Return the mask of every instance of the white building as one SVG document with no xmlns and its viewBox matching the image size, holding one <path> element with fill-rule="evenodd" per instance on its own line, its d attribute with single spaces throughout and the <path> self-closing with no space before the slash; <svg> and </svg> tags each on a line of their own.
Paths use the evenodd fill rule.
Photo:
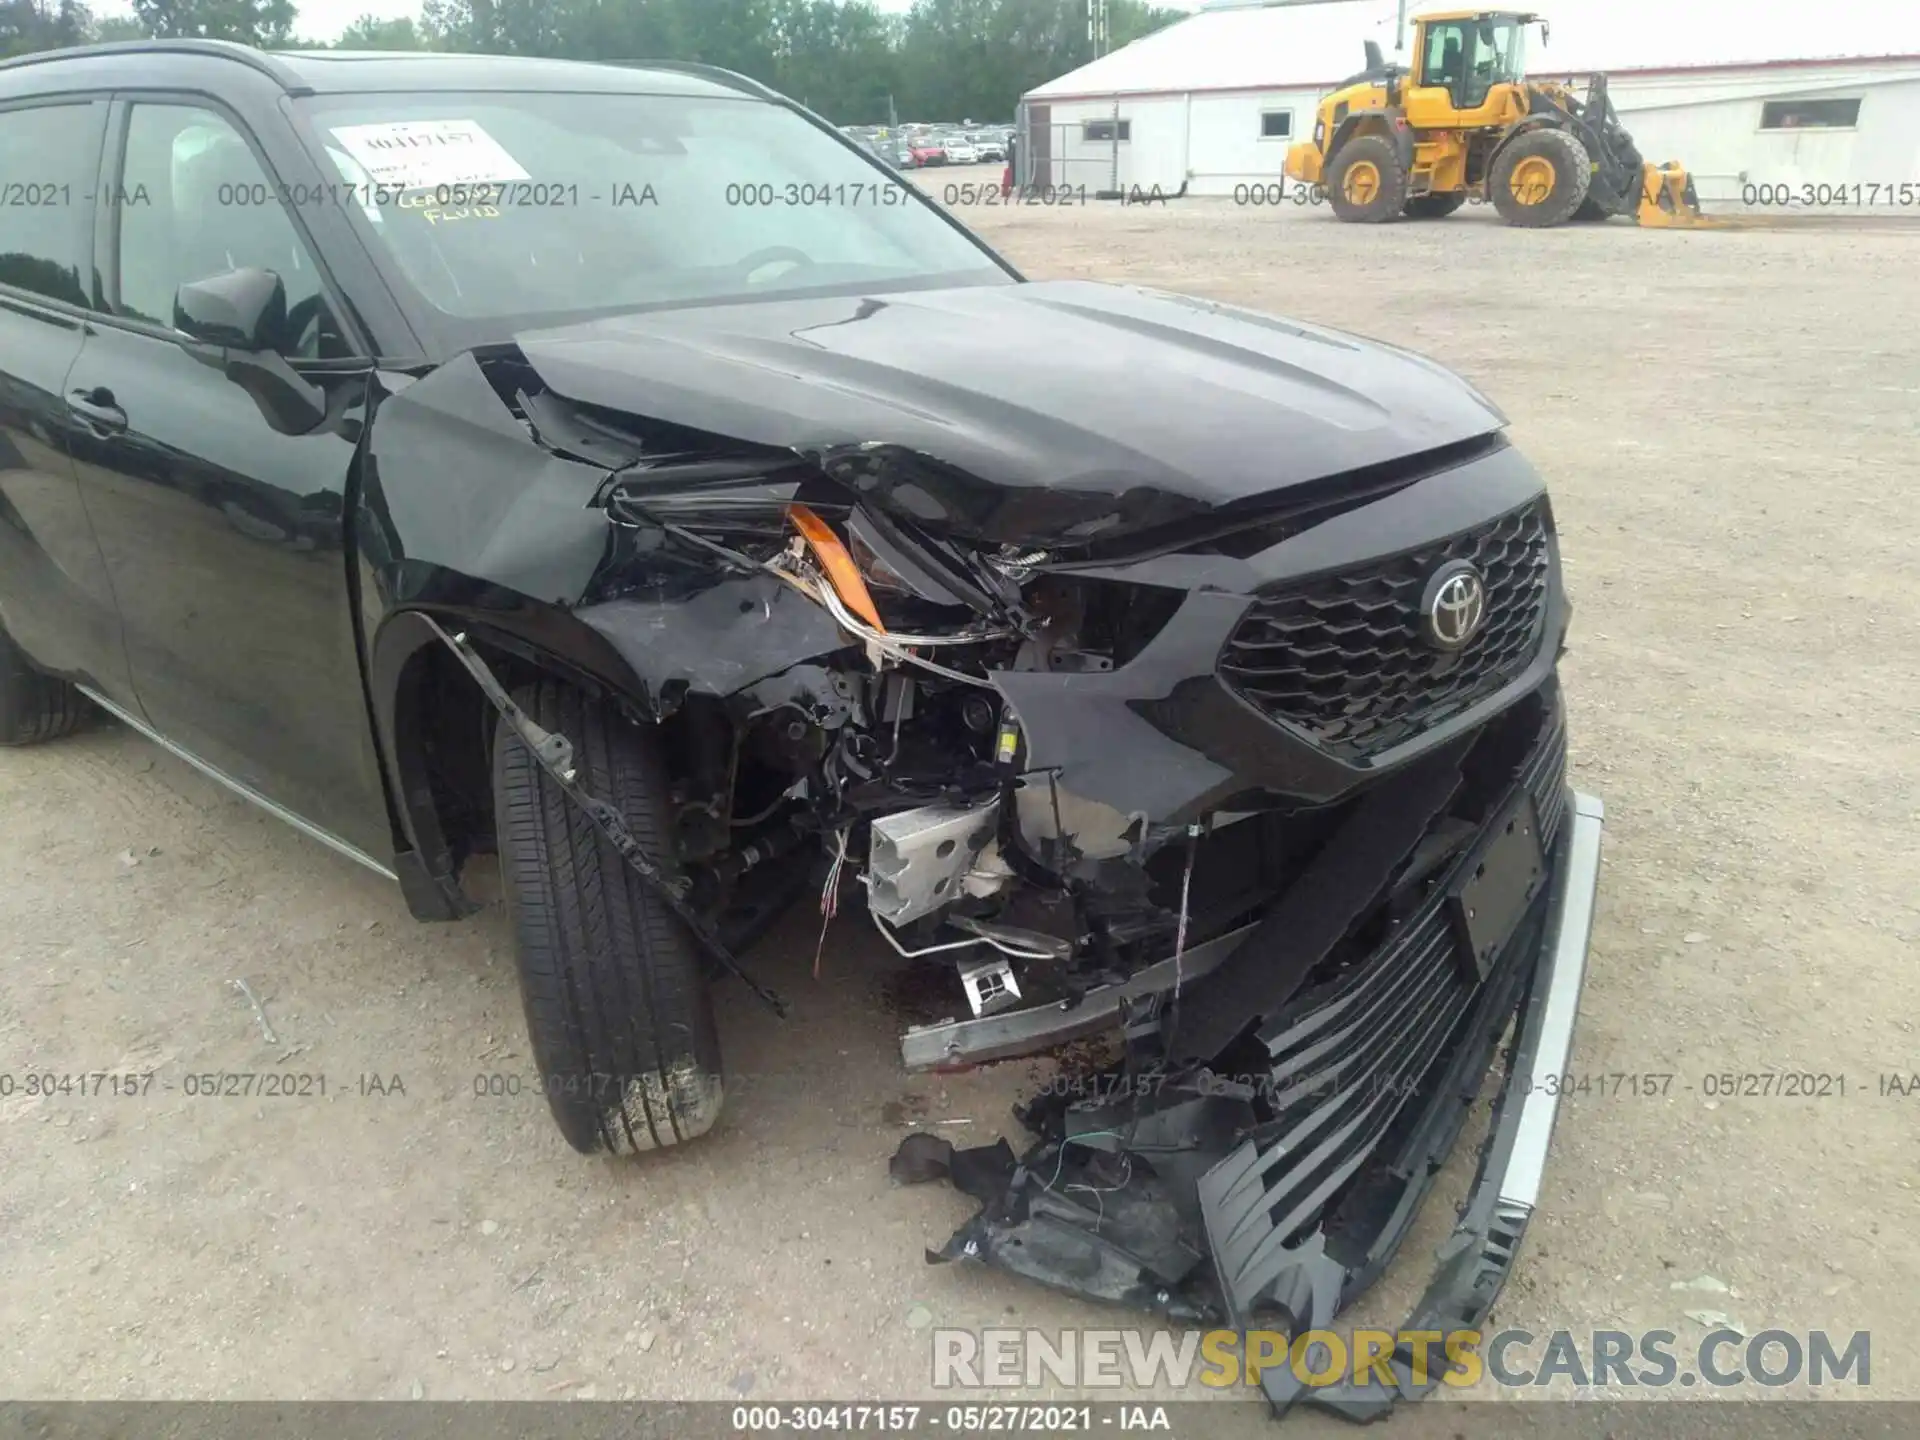
<svg viewBox="0 0 1920 1440">
<path fill-rule="evenodd" d="M 1531 31 L 1528 66 L 1534 76 L 1608 73 L 1615 104 L 1648 161 L 1678 160 L 1694 172 L 1702 201 L 1739 204 L 1747 185 L 1863 186 L 1847 203 L 1873 200 L 1870 188 L 1908 186 L 1907 209 L 1920 182 L 1920 4 L 1912 0 L 1722 0 L 1535 0 L 1552 31 L 1544 51 Z M 1414 0 L 1403 50 L 1396 54 L 1397 0 L 1216 0 L 1200 12 L 1037 88 L 1022 100 L 1025 181 L 1087 189 L 1225 195 L 1282 180 L 1285 150 L 1294 139 L 1310 136 L 1318 99 L 1364 67 L 1364 40 L 1374 39 L 1388 57 L 1409 64 L 1412 15 L 1468 7 L 1449 0 Z"/>
</svg>

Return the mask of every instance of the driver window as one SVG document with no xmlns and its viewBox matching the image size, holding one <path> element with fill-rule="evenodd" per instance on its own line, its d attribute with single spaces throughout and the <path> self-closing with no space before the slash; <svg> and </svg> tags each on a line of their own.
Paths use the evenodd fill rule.
<svg viewBox="0 0 1920 1440">
<path fill-rule="evenodd" d="M 1465 77 L 1466 33 L 1464 25 L 1454 23 L 1433 25 L 1428 33 L 1428 49 L 1425 61 L 1423 84 L 1430 86 L 1443 86 L 1457 91 Z"/>
<path fill-rule="evenodd" d="M 320 279 L 310 255 L 275 193 L 276 188 L 242 135 L 221 115 L 205 108 L 172 104 L 136 104 L 131 108 L 120 190 L 114 199 L 119 211 L 117 313 L 171 328 L 178 286 L 250 266 L 278 273 L 286 288 L 289 322 L 276 348 L 291 359 L 336 358 L 347 353 L 322 294 Z"/>
</svg>

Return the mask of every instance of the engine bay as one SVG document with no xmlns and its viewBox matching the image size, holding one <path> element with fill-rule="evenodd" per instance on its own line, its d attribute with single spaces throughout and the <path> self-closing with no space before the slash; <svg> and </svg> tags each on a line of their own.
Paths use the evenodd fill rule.
<svg viewBox="0 0 1920 1440">
<path fill-rule="evenodd" d="M 1005 673 L 1104 673 L 1128 662 L 1180 604 L 1177 591 L 1034 573 L 1035 555 L 998 552 L 981 557 L 911 539 L 874 513 L 845 506 L 832 519 L 797 501 L 785 505 L 786 535 L 734 511 L 724 536 L 680 526 L 619 491 L 607 503 L 616 518 L 661 528 L 740 570 L 743 586 L 774 584 L 821 608 L 850 644 L 746 686 L 721 703 L 690 701 L 686 723 L 673 726 L 684 789 L 676 798 L 678 852 L 706 903 L 724 909 L 753 869 L 820 850 L 829 858 L 818 898 L 824 926 L 838 911 L 843 887 L 858 885 L 869 921 L 901 960 L 950 963 L 957 991 L 977 1018 L 1033 1002 L 1072 1003 L 1228 926 L 1271 896 L 1250 889 L 1231 904 L 1213 885 L 1193 905 L 1192 870 L 1203 841 L 1217 824 L 1252 818 L 1250 811 L 1187 825 L 1158 823 L 1061 789 L 1056 772 L 1032 768 L 1022 722 L 993 677 Z M 735 601 L 770 616 L 775 601 L 764 589 Z"/>
</svg>

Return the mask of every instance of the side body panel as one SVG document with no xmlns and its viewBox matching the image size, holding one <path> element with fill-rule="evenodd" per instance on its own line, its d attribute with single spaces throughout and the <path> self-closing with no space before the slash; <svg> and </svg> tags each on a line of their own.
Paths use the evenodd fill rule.
<svg viewBox="0 0 1920 1440">
<path fill-rule="evenodd" d="M 366 704 L 348 563 L 345 515 L 359 441 L 366 428 L 367 363 L 296 361 L 329 397 L 328 418 L 306 435 L 276 432 L 247 393 L 155 321 L 175 283 L 204 276 L 170 273 L 182 261 L 176 252 L 137 253 L 181 234 L 164 222 L 180 208 L 159 178 L 121 168 L 130 106 L 122 99 L 112 106 L 100 193 L 122 198 L 101 208 L 95 263 L 104 293 L 67 383 L 112 416 L 76 427 L 76 475 L 120 606 L 133 696 L 153 730 L 206 765 L 381 863 L 393 854 L 393 832 Z M 231 109 L 201 92 L 155 90 L 135 97 L 139 105 L 223 115 L 259 153 L 262 172 L 278 180 L 272 156 L 294 152 L 277 109 L 256 105 Z M 227 264 L 255 263 L 242 237 L 258 234 L 263 211 L 238 205 L 224 227 Z M 143 313 L 122 303 L 122 232 L 149 288 L 164 279 L 164 296 L 142 296 Z M 315 252 L 301 219 L 288 238 Z"/>
<path fill-rule="evenodd" d="M 68 404 L 69 375 L 83 343 L 84 318 L 80 308 L 11 289 L 0 293 L 0 623 L 38 666 L 88 685 L 134 708 L 113 592 L 74 475 L 70 450 L 79 421 Z M 107 108 L 104 99 L 71 98 L 72 121 L 63 121 L 80 155 L 98 156 Z M 49 208 L 51 216 L 68 222 L 73 259 L 81 262 L 90 249 L 91 205 L 68 203 Z M 33 256 L 0 256 L 0 281 L 25 286 L 36 278 L 27 268 L 43 263 Z M 36 108 L 48 101 L 37 98 L 9 108 Z"/>
<path fill-rule="evenodd" d="M 72 419 L 65 400 L 68 375 L 83 343 L 79 319 L 0 297 L 0 622 L 37 666 L 88 685 L 129 706 L 134 705 L 112 588 L 75 478 L 70 450 Z"/>
<path fill-rule="evenodd" d="M 166 339 L 101 325 L 86 340 L 71 383 L 112 393 L 127 416 L 127 428 L 113 435 L 85 435 L 75 446 L 80 484 L 122 607 L 132 682 L 143 712 L 158 731 L 222 771 L 379 859 L 391 850 L 392 837 L 371 742 L 354 631 L 343 517 L 362 405 L 353 394 L 338 397 L 339 419 L 313 434 L 292 438 L 272 432 L 246 393 Z M 364 392 L 364 378 L 337 383 Z"/>
</svg>

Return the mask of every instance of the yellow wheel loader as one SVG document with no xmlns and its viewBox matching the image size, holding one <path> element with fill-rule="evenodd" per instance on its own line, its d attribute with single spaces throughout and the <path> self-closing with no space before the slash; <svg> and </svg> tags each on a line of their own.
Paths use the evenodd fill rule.
<svg viewBox="0 0 1920 1440">
<path fill-rule="evenodd" d="M 1584 97 L 1561 82 L 1526 79 L 1526 31 L 1535 24 L 1547 39 L 1547 21 L 1533 13 L 1503 11 L 1461 11 L 1422 15 L 1414 19 L 1412 64 L 1408 68 L 1384 61 L 1377 43 L 1366 41 L 1367 68 L 1320 101 L 1312 139 L 1291 146 L 1284 167 L 1290 179 L 1323 187 L 1340 220 L 1372 223 L 1447 216 L 1469 200 L 1488 200 L 1509 224 L 1536 228 L 1629 214 L 1644 226 L 1703 226 L 1715 223 L 1701 213 L 1692 182 L 1680 164 L 1646 164 L 1610 101 L 1605 76 L 1590 76 Z"/>
</svg>

